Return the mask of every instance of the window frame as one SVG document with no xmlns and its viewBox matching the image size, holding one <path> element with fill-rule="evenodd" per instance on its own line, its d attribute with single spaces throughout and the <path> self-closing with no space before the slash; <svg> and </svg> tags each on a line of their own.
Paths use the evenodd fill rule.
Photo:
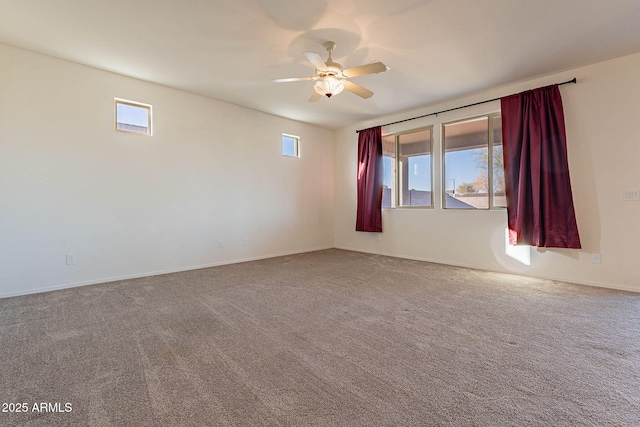
<svg viewBox="0 0 640 427">
<path fill-rule="evenodd" d="M 152 121 L 152 105 L 135 101 L 128 100 L 116 97 L 114 100 L 114 130 L 118 132 L 148 136 L 153 136 L 152 129 L 153 126 Z M 122 129 L 118 128 L 118 106 L 119 104 L 146 109 L 147 111 L 147 124 L 148 124 L 146 132 L 139 132 L 131 130 Z"/>
<path fill-rule="evenodd" d="M 285 157 L 300 158 L 300 143 L 301 139 L 300 136 L 295 135 L 286 133 L 282 133 L 281 136 L 281 155 Z M 294 140 L 294 153 L 295 154 L 291 155 L 284 153 L 284 140 L 285 138 L 289 138 Z"/>
<path fill-rule="evenodd" d="M 494 178 L 495 174 L 494 167 L 494 143 L 495 142 L 493 120 L 502 116 L 501 111 L 499 110 L 489 113 L 481 114 L 454 120 L 441 123 L 441 154 L 440 158 L 441 164 L 441 202 L 443 210 L 460 211 L 490 211 L 494 210 L 498 211 L 505 210 L 506 206 L 496 206 L 495 201 Z M 446 153 L 446 126 L 482 119 L 486 118 L 488 124 L 487 128 L 488 168 L 487 172 L 488 192 L 487 191 L 488 204 L 488 208 L 481 208 L 465 209 L 450 207 L 446 207 L 446 189 L 448 181 L 446 178 L 446 163 L 445 159 Z M 453 190 L 455 194 L 455 185 Z"/>
<path fill-rule="evenodd" d="M 433 141 L 434 133 L 434 125 L 430 125 L 404 131 L 388 133 L 381 136 L 383 139 L 390 136 L 394 136 L 394 145 L 395 155 L 392 159 L 392 167 L 391 206 L 382 209 L 434 209 L 434 150 L 433 152 L 434 145 Z M 430 205 L 418 205 L 414 206 L 410 205 L 401 205 L 400 188 L 400 183 L 402 179 L 400 175 L 401 169 L 399 166 L 400 161 L 399 150 L 401 136 L 414 133 L 422 132 L 429 131 L 430 181 L 430 187 L 429 191 L 430 195 L 429 201 Z M 383 149 L 383 157 L 389 157 L 384 155 Z"/>
</svg>

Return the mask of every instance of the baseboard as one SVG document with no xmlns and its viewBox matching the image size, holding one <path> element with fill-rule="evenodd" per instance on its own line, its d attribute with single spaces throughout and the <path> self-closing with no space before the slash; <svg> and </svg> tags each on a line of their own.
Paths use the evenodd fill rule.
<svg viewBox="0 0 640 427">
<path fill-rule="evenodd" d="M 219 266 L 299 254 L 331 249 L 337 249 L 370 254 L 448 265 L 507 274 L 514 274 L 527 277 L 570 283 L 588 286 L 605 288 L 639 293 L 640 290 L 629 287 L 594 281 L 577 280 L 573 278 L 556 276 L 551 275 L 547 276 L 526 274 L 504 270 L 492 269 L 470 263 L 459 263 L 435 259 L 430 259 L 398 254 L 392 254 L 370 251 L 342 246 L 327 246 L 298 251 L 294 251 L 251 257 L 235 259 L 212 263 L 177 268 L 139 273 L 129 275 L 106 277 L 93 280 L 49 286 L 21 291 L 1 293 L 0 298 L 6 298 L 31 294 L 41 293 L 83 286 L 127 280 L 166 274 L 175 273 Z"/>
<path fill-rule="evenodd" d="M 595 281 L 582 280 L 568 277 L 550 275 L 546 276 L 538 275 L 526 274 L 519 272 L 514 272 L 506 270 L 490 269 L 485 266 L 477 265 L 470 263 L 459 263 L 435 259 L 430 259 L 404 255 L 400 254 L 391 254 L 380 252 L 369 251 L 341 246 L 334 247 L 338 249 L 377 255 L 420 261 L 466 268 L 508 274 L 513 274 L 521 276 L 567 283 L 625 291 L 637 293 L 640 293 L 639 289 L 621 285 Z"/>
<path fill-rule="evenodd" d="M 6 298 L 53 291 L 78 287 L 133 279 L 175 273 L 219 266 L 279 257 L 319 251 L 329 249 L 333 249 L 333 246 L 294 251 L 229 260 L 218 262 L 170 269 L 138 273 L 127 275 L 107 277 L 92 280 L 48 286 L 20 291 L 0 293 L 0 298 Z"/>
</svg>

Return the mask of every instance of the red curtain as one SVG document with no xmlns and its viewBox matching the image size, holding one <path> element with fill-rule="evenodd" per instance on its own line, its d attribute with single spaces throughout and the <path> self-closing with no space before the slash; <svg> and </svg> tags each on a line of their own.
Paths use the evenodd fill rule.
<svg viewBox="0 0 640 427">
<path fill-rule="evenodd" d="M 501 106 L 505 179 L 510 243 L 544 247 L 567 248 L 581 248 L 574 210 L 567 157 L 565 127 L 562 100 L 557 84 L 501 98 Z"/>
<path fill-rule="evenodd" d="M 382 232 L 382 193 L 383 189 L 382 136 L 382 131 L 380 126 L 360 131 L 358 141 L 358 157 L 357 180 L 358 199 L 357 208 L 356 231 L 373 232 Z"/>
</svg>

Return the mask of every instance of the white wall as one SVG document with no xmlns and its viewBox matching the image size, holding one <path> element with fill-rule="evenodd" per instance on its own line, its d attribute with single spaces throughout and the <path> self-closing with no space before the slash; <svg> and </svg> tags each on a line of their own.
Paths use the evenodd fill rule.
<svg viewBox="0 0 640 427">
<path fill-rule="evenodd" d="M 0 44 L 0 227 L 0 297 L 97 282 L 333 247 L 334 131 L 289 120 Z M 153 104 L 154 126 L 152 138 L 113 131 L 114 97 Z M 284 132 L 302 137 L 301 159 L 282 157 L 279 137 Z M 67 266 L 65 262 L 65 253 L 77 253 L 77 265 Z M 224 240 L 224 249 L 218 249 L 218 240 Z M 244 237 L 249 238 L 249 246 L 244 246 Z"/>
<path fill-rule="evenodd" d="M 640 189 L 640 133 L 638 129 L 640 114 L 640 53 L 614 60 L 480 93 L 472 96 L 406 113 L 383 117 L 340 130 L 336 138 L 336 166 L 335 245 L 340 248 L 437 262 L 629 290 L 640 291 L 640 202 L 622 201 L 623 189 Z M 550 250 L 530 249 L 531 262 L 528 267 L 505 254 L 504 230 L 506 226 L 506 211 L 467 211 L 441 210 L 440 165 L 441 123 L 499 110 L 497 102 L 385 127 L 382 133 L 392 133 L 434 124 L 434 156 L 436 160 L 435 198 L 436 208 L 428 210 L 405 209 L 383 210 L 383 234 L 355 232 L 357 136 L 355 130 L 494 98 L 568 80 L 577 77 L 578 84 L 561 86 L 566 120 L 570 170 L 577 218 L 583 250 Z M 602 264 L 592 264 L 592 253 L 602 254 Z"/>
<path fill-rule="evenodd" d="M 640 291 L 640 202 L 622 202 L 622 190 L 640 188 L 640 147 L 636 125 L 640 112 L 639 54 L 570 71 L 393 116 L 381 117 L 336 132 L 281 118 L 0 44 L 0 275 L 0 297 L 104 281 L 333 247 L 356 250 L 575 282 Z M 355 233 L 355 178 L 357 139 L 355 130 L 571 79 L 576 76 L 579 84 L 562 86 L 574 200 L 584 250 L 531 250 L 531 265 L 526 266 L 504 254 L 505 211 L 444 211 L 439 208 L 440 162 L 436 163 L 436 209 L 386 210 L 383 214 L 384 234 Z M 137 100 L 154 105 L 154 136 L 150 138 L 113 131 L 113 97 Z M 434 157 L 440 158 L 440 123 L 498 110 L 498 102 L 387 127 L 389 133 L 434 124 Z M 279 141 L 282 131 L 302 136 L 302 159 L 281 157 Z M 77 253 L 77 265 L 64 265 L 66 253 Z M 602 253 L 602 265 L 591 264 L 591 253 Z M 218 249 L 218 241 L 223 240 L 226 247 Z"/>
</svg>

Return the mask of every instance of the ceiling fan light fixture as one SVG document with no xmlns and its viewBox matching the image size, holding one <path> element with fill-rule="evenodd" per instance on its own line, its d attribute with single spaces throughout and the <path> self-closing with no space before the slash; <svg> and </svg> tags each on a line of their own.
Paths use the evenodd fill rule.
<svg viewBox="0 0 640 427">
<path fill-rule="evenodd" d="M 344 83 L 343 79 L 338 78 L 333 75 L 328 75 L 317 81 L 314 86 L 314 90 L 319 94 L 329 97 L 336 95 L 343 91 L 344 87 Z"/>
<path fill-rule="evenodd" d="M 373 96 L 373 92 L 348 80 L 351 78 L 369 74 L 377 74 L 388 70 L 388 67 L 379 61 L 375 61 L 368 64 L 343 69 L 342 65 L 333 61 L 332 56 L 332 52 L 335 47 L 335 43 L 330 41 L 322 44 L 328 50 L 328 57 L 325 62 L 316 52 L 304 51 L 304 56 L 315 68 L 315 75 L 308 77 L 297 77 L 272 80 L 276 82 L 314 81 L 314 92 L 308 102 L 317 102 L 322 96 L 331 97 L 340 93 L 345 90 L 354 94 L 364 99 L 367 99 Z"/>
</svg>

